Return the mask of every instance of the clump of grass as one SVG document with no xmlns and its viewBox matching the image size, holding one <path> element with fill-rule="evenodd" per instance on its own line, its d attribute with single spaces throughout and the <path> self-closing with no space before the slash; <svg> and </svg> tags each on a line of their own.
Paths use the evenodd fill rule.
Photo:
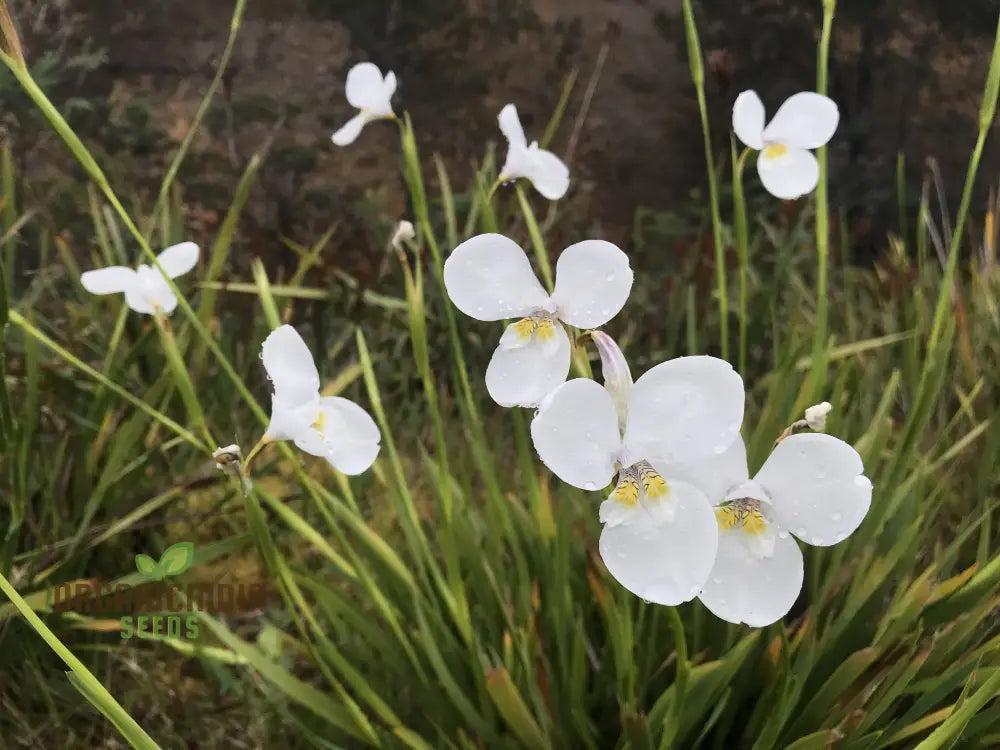
<svg viewBox="0 0 1000 750">
<path fill-rule="evenodd" d="M 993 370 L 1000 351 L 994 262 L 966 265 L 971 192 L 1000 87 L 1000 32 L 959 215 L 939 218 L 924 200 L 913 238 L 894 238 L 875 269 L 828 264 L 825 200 L 791 218 L 748 214 L 736 153 L 732 213 L 713 189 L 709 215 L 718 263 L 724 264 L 723 238 L 734 237 L 740 267 L 735 285 L 718 269 L 715 301 L 692 269 L 673 269 L 674 293 L 663 294 L 661 237 L 643 232 L 633 301 L 614 326 L 636 367 L 728 342 L 732 322 L 748 383 L 747 446 L 751 467 L 759 465 L 782 429 L 820 395 L 835 406 L 829 430 L 856 446 L 875 487 L 872 509 L 859 531 L 834 548 L 809 548 L 804 593 L 785 621 L 757 631 L 717 621 L 697 602 L 674 609 L 643 604 L 611 581 L 595 552 L 595 498 L 554 481 L 533 456 L 524 412 L 496 410 L 480 383 L 492 335 L 455 315 L 443 292 L 442 265 L 450 246 L 477 232 L 509 227 L 543 259 L 549 252 L 528 195 L 486 197 L 496 166 L 487 157 L 469 187 L 457 192 L 439 159 L 430 184 L 408 117 L 401 121 L 401 164 L 419 233 L 412 244 L 388 255 L 379 288 L 362 290 L 346 279 L 338 300 L 306 283 L 326 240 L 300 245 L 298 268 L 279 284 L 257 263 L 253 278 L 231 284 L 221 278 L 247 193 L 264 154 L 250 162 L 207 261 L 195 306 L 185 297 L 168 330 L 175 349 L 164 353 L 162 332 L 76 287 L 78 260 L 39 227 L 39 246 L 57 251 L 42 255 L 34 281 L 1 301 L 8 366 L 0 391 L 5 536 L 0 541 L 0 586 L 13 603 L 0 607 L 0 670 L 13 678 L 0 688 L 0 734 L 32 745 L 92 741 L 115 731 L 137 748 L 198 742 L 325 747 L 729 747 L 768 748 L 992 747 L 1000 743 L 999 559 L 995 524 L 1000 394 Z M 383 454 L 369 475 L 351 480 L 280 449 L 260 455 L 249 494 L 214 470 L 208 435 L 249 446 L 266 423 L 258 348 L 267 331 L 290 318 L 303 319 L 329 394 L 347 392 L 370 407 L 383 433 Z M 189 580 L 262 570 L 277 593 L 270 608 L 246 617 L 202 613 L 200 640 L 120 644 L 114 617 L 54 613 L 46 595 L 53 585 L 83 578 L 126 579 L 136 552 L 158 551 L 185 536 L 198 547 Z M 91 202 L 97 248 L 105 262 L 183 238 L 172 168 L 152 210 L 128 212 L 87 151 L 16 59 L 4 58 L 101 191 Z M 196 671 L 193 688 L 148 678 L 180 664 Z M 253 312 L 236 316 L 225 304 L 236 295 L 254 300 Z M 19 180 L 5 158 L 5 193 Z M 19 215 L 4 213 L 5 232 L 18 229 Z M 941 220 L 954 226 L 950 239 L 938 240 Z M 689 41 L 698 34 L 686 3 Z M 939 241 L 943 265 L 926 248 Z"/>
</svg>

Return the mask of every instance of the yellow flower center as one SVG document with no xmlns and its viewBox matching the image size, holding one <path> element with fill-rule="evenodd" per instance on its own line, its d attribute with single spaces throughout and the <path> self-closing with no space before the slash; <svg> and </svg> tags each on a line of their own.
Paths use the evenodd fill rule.
<svg viewBox="0 0 1000 750">
<path fill-rule="evenodd" d="M 641 494 L 650 500 L 665 499 L 669 494 L 669 486 L 661 475 L 646 461 L 640 461 L 626 468 L 621 469 L 616 487 L 611 495 L 611 499 L 618 502 L 627 507 L 633 507 L 639 502 Z"/>
<path fill-rule="evenodd" d="M 784 156 L 788 150 L 786 146 L 782 144 L 768 144 L 764 150 L 764 155 L 766 158 L 775 159 Z"/>
<path fill-rule="evenodd" d="M 543 315 L 535 315 L 521 319 L 513 324 L 513 328 L 517 335 L 523 342 L 527 342 L 533 337 L 542 342 L 550 342 L 555 338 L 556 334 L 555 321 L 550 317 Z"/>
<path fill-rule="evenodd" d="M 725 531 L 740 527 L 746 532 L 752 535 L 761 535 L 767 528 L 768 523 L 761 510 L 759 501 L 752 498 L 744 498 L 724 503 L 715 509 L 716 518 L 720 529 Z"/>
<path fill-rule="evenodd" d="M 321 410 L 317 419 L 311 426 L 316 430 L 322 434 L 325 421 L 325 413 Z"/>
</svg>

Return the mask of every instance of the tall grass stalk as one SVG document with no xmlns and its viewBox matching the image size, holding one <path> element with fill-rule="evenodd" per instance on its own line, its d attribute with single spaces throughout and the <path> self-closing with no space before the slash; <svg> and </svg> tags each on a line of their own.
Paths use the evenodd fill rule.
<svg viewBox="0 0 1000 750">
<path fill-rule="evenodd" d="M 815 193 L 816 201 L 816 242 L 817 258 L 816 317 L 813 339 L 811 381 L 812 401 L 821 400 L 826 386 L 828 359 L 828 328 L 829 306 L 828 289 L 829 239 L 828 171 L 827 145 L 816 148 L 816 157 L 819 164 L 819 177 Z M 817 92 L 826 96 L 828 89 L 828 68 L 830 39 L 837 0 L 823 0 L 823 17 L 820 40 L 817 55 Z"/>
<path fill-rule="evenodd" d="M 728 359 L 728 295 L 726 278 L 725 251 L 723 244 L 718 181 L 706 101 L 704 64 L 696 25 L 690 0 L 683 0 L 683 12 L 690 72 L 695 86 L 700 115 L 709 188 L 709 195 L 712 235 L 715 255 L 716 289 L 719 316 L 720 356 L 724 359 Z"/>
</svg>

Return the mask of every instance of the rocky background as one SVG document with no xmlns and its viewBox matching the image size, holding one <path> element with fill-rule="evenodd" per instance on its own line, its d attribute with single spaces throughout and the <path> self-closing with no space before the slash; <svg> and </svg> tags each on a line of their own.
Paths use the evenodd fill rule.
<svg viewBox="0 0 1000 750">
<path fill-rule="evenodd" d="M 700 128 L 677 0 L 250 0 L 228 76 L 180 177 L 192 223 L 210 229 L 228 205 L 236 179 L 252 155 L 270 141 L 270 152 L 247 212 L 246 241 L 259 253 L 285 235 L 304 243 L 334 225 L 337 250 L 358 262 L 383 243 L 370 235 L 371 216 L 388 221 L 405 213 L 395 127 L 385 122 L 369 128 L 353 146 L 338 150 L 328 136 L 351 112 L 343 96 L 344 74 L 353 63 L 367 59 L 396 72 L 400 82 L 396 101 L 414 118 L 428 175 L 432 152 L 441 153 L 456 189 L 468 185 L 489 141 L 499 139 L 495 115 L 508 100 L 517 103 L 528 134 L 540 137 L 571 71 L 579 74 L 553 149 L 569 157 L 574 177 L 567 209 L 592 232 L 626 244 L 639 209 L 699 215 L 691 194 L 706 182 Z M 840 0 L 833 35 L 829 90 L 841 106 L 842 124 L 831 149 L 831 203 L 844 213 L 860 256 L 877 252 L 897 225 L 896 153 L 906 154 L 907 201 L 916 202 L 929 158 L 937 161 L 951 210 L 957 206 L 996 23 L 997 0 Z M 106 155 L 115 183 L 133 186 L 138 200 L 150 200 L 212 77 L 227 36 L 232 8 L 230 0 L 135 2 L 128 0 L 12 0 L 29 61 L 56 102 L 93 147 Z M 815 51 L 821 20 L 821 0 L 715 0 L 697 3 L 696 12 L 710 73 L 709 106 L 717 152 L 727 154 L 730 103 L 743 88 L 756 88 L 772 112 L 788 94 L 815 86 Z M 10 104 L 2 122 L 21 166 L 43 174 L 59 147 L 6 80 L 0 92 Z M 984 160 L 977 199 L 1000 177 L 1000 139 L 994 138 Z M 33 197 L 50 205 L 64 192 L 49 186 Z"/>
</svg>

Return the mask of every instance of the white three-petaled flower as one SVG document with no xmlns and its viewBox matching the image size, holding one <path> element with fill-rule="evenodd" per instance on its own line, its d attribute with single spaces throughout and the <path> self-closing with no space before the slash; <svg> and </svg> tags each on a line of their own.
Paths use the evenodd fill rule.
<svg viewBox="0 0 1000 750">
<path fill-rule="evenodd" d="M 666 473 L 700 487 L 715 507 L 720 533 L 717 560 L 699 598 L 709 610 L 726 621 L 762 627 L 778 620 L 789 611 L 799 594 L 803 580 L 803 555 L 789 533 L 814 546 L 830 546 L 843 540 L 858 527 L 869 509 L 873 485 L 865 475 L 861 457 L 848 443 L 827 434 L 800 433 L 781 440 L 754 478 L 749 479 L 744 442 L 738 438 L 724 454 L 702 461 L 662 467 Z"/>
<path fill-rule="evenodd" d="M 486 372 L 486 384 L 491 397 L 502 406 L 535 406 L 550 391 L 565 381 L 570 366 L 571 348 L 569 337 L 560 322 L 585 329 L 603 325 L 620 311 L 628 297 L 633 279 L 627 256 L 613 243 L 600 240 L 586 240 L 566 248 L 557 260 L 555 288 L 550 297 L 539 282 L 524 251 L 512 240 L 500 234 L 483 234 L 469 239 L 454 249 L 444 265 L 444 280 L 449 297 L 462 312 L 476 319 L 486 321 L 520 318 L 505 329 Z"/>
<path fill-rule="evenodd" d="M 350 400 L 339 397 L 321 397 L 319 376 L 311 354 L 302 338 L 292 326 L 284 325 L 271 332 L 262 345 L 262 361 L 274 388 L 271 418 L 265 437 L 271 441 L 292 440 L 296 446 L 309 454 L 326 458 L 333 467 L 346 474 L 360 474 L 371 466 L 379 452 L 380 433 L 370 414 Z"/>
<path fill-rule="evenodd" d="M 513 104 L 507 104 L 501 111 L 498 117 L 500 128 L 509 144 L 506 160 L 501 170 L 498 180 L 504 182 L 523 178 L 528 179 L 539 193 L 549 200 L 557 200 L 563 197 L 569 187 L 569 169 L 553 152 L 538 147 L 538 142 L 533 142 L 529 145 L 518 117 L 517 110 Z"/>
<path fill-rule="evenodd" d="M 346 97 L 349 103 L 360 111 L 332 135 L 331 140 L 338 146 L 348 145 L 357 138 L 366 124 L 374 120 L 394 117 L 391 100 L 397 85 L 395 74 L 390 71 L 383 77 L 379 68 L 371 62 L 357 63 L 348 73 L 345 88 Z"/>
<path fill-rule="evenodd" d="M 598 549 L 609 571 L 622 586 L 648 601 L 673 606 L 693 598 L 701 591 L 715 562 L 719 533 L 710 502 L 697 486 L 664 473 L 662 466 L 725 452 L 737 437 L 745 406 L 742 379 L 726 361 L 707 356 L 681 357 L 654 366 L 632 385 L 622 353 L 609 337 L 594 336 L 601 351 L 606 388 L 589 379 L 573 379 L 560 386 L 544 400 L 531 424 L 532 441 L 543 463 L 565 482 L 589 491 L 607 486 L 617 471 L 617 485 L 600 509 L 600 519 L 604 525 Z"/>
<path fill-rule="evenodd" d="M 745 145 L 762 152 L 757 161 L 758 173 L 765 188 L 777 198 L 791 200 L 811 192 L 818 184 L 819 170 L 817 160 L 810 150 L 825 145 L 832 137 L 838 125 L 839 115 L 837 104 L 827 97 L 813 92 L 797 93 L 786 100 L 765 128 L 765 108 L 755 92 L 749 89 L 738 96 L 734 105 L 732 123 L 736 135 Z"/>
<path fill-rule="evenodd" d="M 81 276 L 81 283 L 88 292 L 100 295 L 124 292 L 126 304 L 134 311 L 146 314 L 170 314 L 177 306 L 177 298 L 161 272 L 153 266 L 142 264 L 136 269 L 120 266 L 116 266 L 84 272 Z M 188 272 L 196 265 L 199 255 L 199 248 L 194 242 L 185 242 L 167 248 L 157 256 L 157 261 L 169 278 L 175 278 Z"/>
</svg>

